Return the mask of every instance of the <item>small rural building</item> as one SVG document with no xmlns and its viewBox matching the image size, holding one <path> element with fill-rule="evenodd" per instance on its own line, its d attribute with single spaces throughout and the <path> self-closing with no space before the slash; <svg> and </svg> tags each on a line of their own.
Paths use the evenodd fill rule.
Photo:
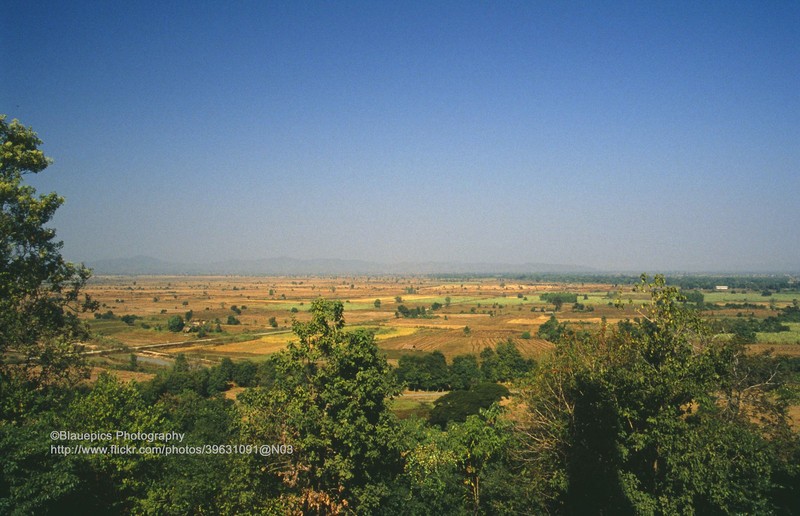
<svg viewBox="0 0 800 516">
<path fill-rule="evenodd" d="M 715 290 L 718 291 L 727 291 L 729 287 L 725 285 L 717 285 L 719 286 L 715 286 Z"/>
</svg>

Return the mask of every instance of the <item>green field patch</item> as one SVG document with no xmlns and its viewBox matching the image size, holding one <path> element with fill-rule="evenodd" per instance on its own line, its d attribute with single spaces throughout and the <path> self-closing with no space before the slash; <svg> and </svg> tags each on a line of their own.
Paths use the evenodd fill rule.
<svg viewBox="0 0 800 516">
<path fill-rule="evenodd" d="M 431 296 L 409 295 L 400 297 L 404 300 L 399 304 L 405 304 L 410 307 L 417 306 L 422 306 L 429 307 L 434 303 L 440 303 L 444 308 L 447 303 L 446 298 L 450 297 L 450 305 L 469 304 L 469 303 L 480 302 L 483 298 L 479 296 Z M 383 298 L 381 303 L 395 303 L 394 298 L 389 298 L 385 300 Z"/>
<path fill-rule="evenodd" d="M 787 344 L 800 344 L 800 323 L 781 323 L 790 327 L 790 331 L 782 332 L 757 332 L 757 343 L 764 343 Z"/>
<path fill-rule="evenodd" d="M 404 419 L 416 416 L 420 418 L 426 419 L 433 407 L 434 401 L 448 392 L 416 391 L 414 392 L 407 392 L 389 401 L 389 407 L 400 419 Z"/>
<path fill-rule="evenodd" d="M 374 301 L 370 303 L 364 302 L 351 302 L 343 301 L 345 312 L 350 311 L 376 310 L 380 310 L 374 306 Z"/>
<path fill-rule="evenodd" d="M 800 299 L 800 292 L 786 292 L 774 293 L 769 296 L 762 296 L 760 292 L 750 291 L 744 293 L 716 292 L 704 293 L 704 299 L 706 303 L 724 304 L 727 303 L 735 303 L 739 304 L 744 303 L 761 304 L 768 305 L 771 300 L 780 303 L 790 303 L 795 299 Z"/>
<path fill-rule="evenodd" d="M 297 302 L 282 301 L 278 302 L 268 302 L 265 306 L 267 310 L 272 311 L 291 311 L 292 308 L 297 308 L 298 311 L 308 311 L 310 307 L 310 303 L 302 302 L 303 304 L 299 301 Z"/>
<path fill-rule="evenodd" d="M 538 296 L 533 295 L 523 296 L 523 298 L 518 298 L 515 294 L 504 297 L 500 296 L 480 299 L 476 300 L 480 303 L 481 307 L 490 307 L 494 304 L 506 306 L 527 305 L 543 305 L 547 304 L 538 299 Z"/>
<path fill-rule="evenodd" d="M 585 300 L 582 293 L 578 295 L 578 303 L 581 303 L 585 305 L 607 305 L 610 301 L 613 305 L 614 298 L 609 298 L 606 293 L 591 293 L 587 295 Z"/>
</svg>

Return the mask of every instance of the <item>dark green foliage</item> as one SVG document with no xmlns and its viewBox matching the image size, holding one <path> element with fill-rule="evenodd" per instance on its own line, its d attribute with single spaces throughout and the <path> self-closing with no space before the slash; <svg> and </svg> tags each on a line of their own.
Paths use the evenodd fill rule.
<svg viewBox="0 0 800 516">
<path fill-rule="evenodd" d="M 444 355 L 438 351 L 401 356 L 398 362 L 397 378 L 411 390 L 443 390 L 448 388 L 450 383 L 450 374 Z"/>
<path fill-rule="evenodd" d="M 735 319 L 731 326 L 731 333 L 733 333 L 733 342 L 740 344 L 746 344 L 755 343 L 757 339 L 756 331 L 757 331 L 756 327 L 747 320 L 743 319 Z"/>
<path fill-rule="evenodd" d="M 768 513 L 773 510 L 770 499 L 778 473 L 791 471 L 775 449 L 791 449 L 796 439 L 789 430 L 780 393 L 785 381 L 769 357 L 748 357 L 741 344 L 710 338 L 710 333 L 674 287 L 667 287 L 660 276 L 651 285 L 642 284 L 651 291 L 652 303 L 641 308 L 642 318 L 622 324 L 614 331 L 603 330 L 597 335 L 574 335 L 559 341 L 555 357 L 535 370 L 522 397 L 527 409 L 521 448 L 530 481 L 543 498 L 550 498 L 549 509 L 571 513 Z"/>
<path fill-rule="evenodd" d="M 548 303 L 555 303 L 556 300 L 561 300 L 562 303 L 575 303 L 578 299 L 578 294 L 574 294 L 569 292 L 546 292 L 540 295 L 539 299 Z"/>
<path fill-rule="evenodd" d="M 217 514 L 222 512 L 221 503 L 223 489 L 230 481 L 232 456 L 223 454 L 210 454 L 196 455 L 187 454 L 167 457 L 159 461 L 158 468 L 151 471 L 152 480 L 145 495 L 136 500 L 136 513 L 177 515 L 186 514 Z M 171 430 L 186 433 L 183 445 L 198 446 L 211 444 L 238 444 L 237 412 L 232 402 L 221 397 L 205 398 L 191 391 L 185 391 L 180 394 L 163 396 L 158 404 L 165 418 L 165 423 Z"/>
<path fill-rule="evenodd" d="M 726 319 L 716 320 L 710 323 L 710 328 L 717 333 L 731 333 L 733 341 L 740 344 L 748 344 L 757 342 L 757 332 L 764 332 L 775 333 L 779 332 L 790 331 L 790 327 L 782 323 L 781 317 L 770 316 L 762 320 L 757 319 L 753 317 L 746 318 Z"/>
<path fill-rule="evenodd" d="M 554 343 L 559 341 L 564 335 L 569 334 L 565 323 L 558 323 L 558 322 L 555 316 L 551 316 L 545 323 L 540 326 L 537 332 L 538 337 Z"/>
<path fill-rule="evenodd" d="M 428 422 L 443 428 L 451 421 L 464 422 L 469 415 L 478 414 L 479 410 L 487 408 L 509 394 L 508 388 L 493 382 L 485 382 L 476 385 L 469 390 L 455 390 L 437 399 L 434 403 L 434 407 L 429 416 Z"/>
<path fill-rule="evenodd" d="M 480 355 L 481 359 L 481 370 L 484 379 L 494 382 L 498 381 L 503 382 L 519 378 L 528 372 L 532 366 L 532 362 L 523 358 L 517 348 L 513 341 L 509 339 L 508 341 L 501 343 L 494 349 L 488 347 L 483 350 Z"/>
<path fill-rule="evenodd" d="M 432 514 L 451 515 L 474 514 L 533 514 L 542 512 L 537 501 L 531 498 L 525 484 L 519 482 L 510 474 L 513 433 L 500 408 L 495 406 L 476 415 L 469 415 L 464 423 L 451 423 L 445 433 L 436 427 L 421 430 L 414 428 L 411 433 L 415 438 L 407 455 L 404 473 L 396 482 L 397 486 L 405 490 L 402 503 L 390 509 L 389 514 L 427 515 Z"/>
<path fill-rule="evenodd" d="M 120 320 L 126 324 L 130 326 L 132 326 L 139 317 L 135 315 L 127 314 L 120 317 Z"/>
<path fill-rule="evenodd" d="M 481 371 L 476 357 L 470 353 L 465 355 L 459 355 L 454 357 L 450 367 L 450 388 L 457 390 L 466 390 L 481 381 Z"/>
<path fill-rule="evenodd" d="M 84 358 L 77 352 L 82 348 L 78 343 L 88 338 L 87 326 L 77 317 L 81 312 L 97 310 L 98 305 L 82 292 L 91 272 L 87 268 L 66 262 L 61 254 L 63 243 L 55 239 L 55 231 L 47 226 L 64 200 L 56 194 L 37 195 L 35 188 L 23 183 L 24 176 L 42 172 L 51 162 L 38 148 L 42 143 L 34 131 L 15 120 L 7 124 L 5 115 L 0 115 L 0 394 L 0 417 L 15 417 L 11 414 L 23 410 L 47 389 L 75 384 L 87 375 Z"/>
<path fill-rule="evenodd" d="M 497 367 L 498 362 L 495 350 L 489 347 L 485 347 L 480 353 L 480 358 L 481 364 L 480 366 L 483 379 L 487 379 L 491 381 L 498 376 Z"/>
<path fill-rule="evenodd" d="M 800 307 L 795 304 L 783 308 L 781 312 L 778 317 L 779 320 L 785 322 L 800 322 Z"/>
<path fill-rule="evenodd" d="M 424 388 L 427 390 L 443 390 L 449 388 L 449 370 L 444 355 L 437 350 L 425 355 L 423 359 L 423 367 L 428 376 L 429 384 Z"/>
<path fill-rule="evenodd" d="M 241 324 L 241 321 L 231 314 L 227 316 L 226 324 L 229 325 L 237 325 Z"/>
<path fill-rule="evenodd" d="M 770 316 L 761 321 L 758 327 L 757 331 L 764 332 L 775 333 L 779 332 L 790 331 L 790 327 L 781 323 L 779 318 L 772 316 Z"/>
<path fill-rule="evenodd" d="M 168 319 L 167 324 L 167 328 L 172 332 L 179 332 L 183 330 L 185 324 L 183 318 L 178 315 L 173 315 Z"/>
<path fill-rule="evenodd" d="M 686 300 L 685 302 L 693 304 L 696 309 L 702 309 L 705 307 L 704 296 L 702 292 L 696 290 L 682 291 L 681 293 Z"/>
<path fill-rule="evenodd" d="M 276 364 L 273 357 L 258 364 L 255 377 L 256 386 L 267 387 L 272 387 L 278 379 L 278 374 Z"/>
<path fill-rule="evenodd" d="M 270 317 L 268 321 L 269 325 L 273 328 L 277 328 L 278 327 L 278 323 L 276 317 L 272 316 L 274 317 Z"/>
<path fill-rule="evenodd" d="M 424 307 L 417 307 L 410 309 L 404 305 L 400 304 L 397 308 L 397 313 L 401 316 L 405 318 L 415 318 L 426 317 L 428 316 L 427 311 Z"/>
<path fill-rule="evenodd" d="M 390 492 L 391 479 L 401 469 L 400 452 L 396 445 L 396 422 L 386 405 L 387 399 L 398 392 L 385 359 L 379 355 L 372 334 L 364 331 L 344 333 L 343 304 L 319 299 L 313 302 L 311 308 L 312 321 L 294 324 L 294 330 L 300 340 L 275 356 L 275 367 L 282 379 L 267 389 L 252 389 L 239 396 L 243 407 L 245 439 L 258 443 L 279 442 L 291 444 L 295 451 L 290 456 L 260 459 L 260 472 L 253 480 L 282 491 L 283 512 L 335 512 L 346 507 L 352 511 L 370 513 L 377 511 Z"/>
<path fill-rule="evenodd" d="M 573 293 L 555 292 L 545 293 L 540 295 L 540 300 L 553 304 L 556 310 L 560 310 L 561 306 L 565 303 L 577 303 L 577 294 Z"/>
<path fill-rule="evenodd" d="M 144 398 L 151 402 L 156 402 L 163 394 L 179 394 L 185 391 L 192 391 L 202 396 L 207 396 L 209 392 L 209 382 L 211 378 L 211 370 L 203 368 L 192 368 L 183 354 L 178 354 L 172 367 L 169 371 L 159 373 L 155 378 L 141 385 L 141 390 Z M 219 385 L 219 380 L 215 378 L 215 390 Z"/>
<path fill-rule="evenodd" d="M 248 387 L 255 386 L 256 382 L 258 367 L 255 363 L 248 361 L 235 362 L 231 377 L 231 380 L 241 387 Z"/>
<path fill-rule="evenodd" d="M 498 344 L 495 349 L 496 355 L 496 363 L 493 368 L 494 372 L 494 377 L 487 377 L 488 380 L 506 382 L 523 376 L 533 367 L 533 362 L 529 360 L 524 359 L 514 343 L 509 339 L 508 341 Z"/>
</svg>

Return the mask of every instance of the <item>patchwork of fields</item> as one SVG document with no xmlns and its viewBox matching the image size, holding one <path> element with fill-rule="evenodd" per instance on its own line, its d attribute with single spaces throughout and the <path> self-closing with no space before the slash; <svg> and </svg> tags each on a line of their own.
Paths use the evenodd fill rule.
<svg viewBox="0 0 800 516">
<path fill-rule="evenodd" d="M 649 297 L 627 286 L 604 284 L 530 283 L 490 278 L 448 282 L 426 277 L 275 277 L 107 276 L 93 279 L 87 291 L 102 304 L 98 313 L 87 317 L 94 337 L 86 346 L 101 356 L 92 359 L 99 367 L 112 367 L 129 360 L 130 353 L 157 352 L 163 362 L 181 352 L 190 358 L 215 363 L 226 357 L 259 361 L 282 349 L 293 339 L 292 321 L 307 321 L 310 302 L 319 297 L 343 301 L 348 330 L 365 329 L 374 332 L 379 347 L 393 364 L 402 354 L 439 350 L 450 360 L 458 354 L 475 353 L 511 339 L 525 356 L 535 358 L 552 351 L 552 344 L 536 337 L 537 329 L 553 315 L 576 328 L 597 329 L 604 319 L 609 324 L 637 316 L 637 308 Z M 711 318 L 754 316 L 763 318 L 788 305 L 800 294 L 782 292 L 766 298 L 758 292 L 717 293 L 704 293 L 707 303 L 716 303 L 720 309 L 704 311 Z M 792 323 L 788 332 L 758 334 L 757 350 L 772 348 L 783 354 L 800 354 L 800 323 Z M 565 303 L 557 312 L 554 305 L 540 298 L 543 293 L 568 292 L 576 295 L 577 304 Z M 169 331 L 170 318 L 180 317 L 184 327 L 178 331 Z M 723 308 L 726 303 L 751 303 L 751 309 Z M 414 312 L 410 317 L 402 317 L 403 310 Z M 613 305 L 620 299 L 622 308 Z"/>
</svg>

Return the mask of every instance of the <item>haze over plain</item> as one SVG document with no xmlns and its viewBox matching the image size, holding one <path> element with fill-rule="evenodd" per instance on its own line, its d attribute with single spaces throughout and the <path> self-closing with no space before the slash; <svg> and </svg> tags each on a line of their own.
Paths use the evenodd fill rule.
<svg viewBox="0 0 800 516">
<path fill-rule="evenodd" d="M 800 7 L 795 3 L 592 3 L 567 5 L 443 2 L 309 4 L 245 2 L 224 6 L 209 2 L 107 4 L 100 2 L 9 4 L 0 23 L 4 80 L 0 90 L 0 111 L 36 129 L 55 164 L 30 182 L 42 192 L 56 191 L 68 199 L 53 222 L 69 259 L 85 261 L 146 255 L 170 261 L 195 263 L 288 256 L 304 259 L 337 258 L 378 262 L 483 262 L 581 265 L 607 270 L 769 271 L 800 270 L 800 32 Z"/>
</svg>

